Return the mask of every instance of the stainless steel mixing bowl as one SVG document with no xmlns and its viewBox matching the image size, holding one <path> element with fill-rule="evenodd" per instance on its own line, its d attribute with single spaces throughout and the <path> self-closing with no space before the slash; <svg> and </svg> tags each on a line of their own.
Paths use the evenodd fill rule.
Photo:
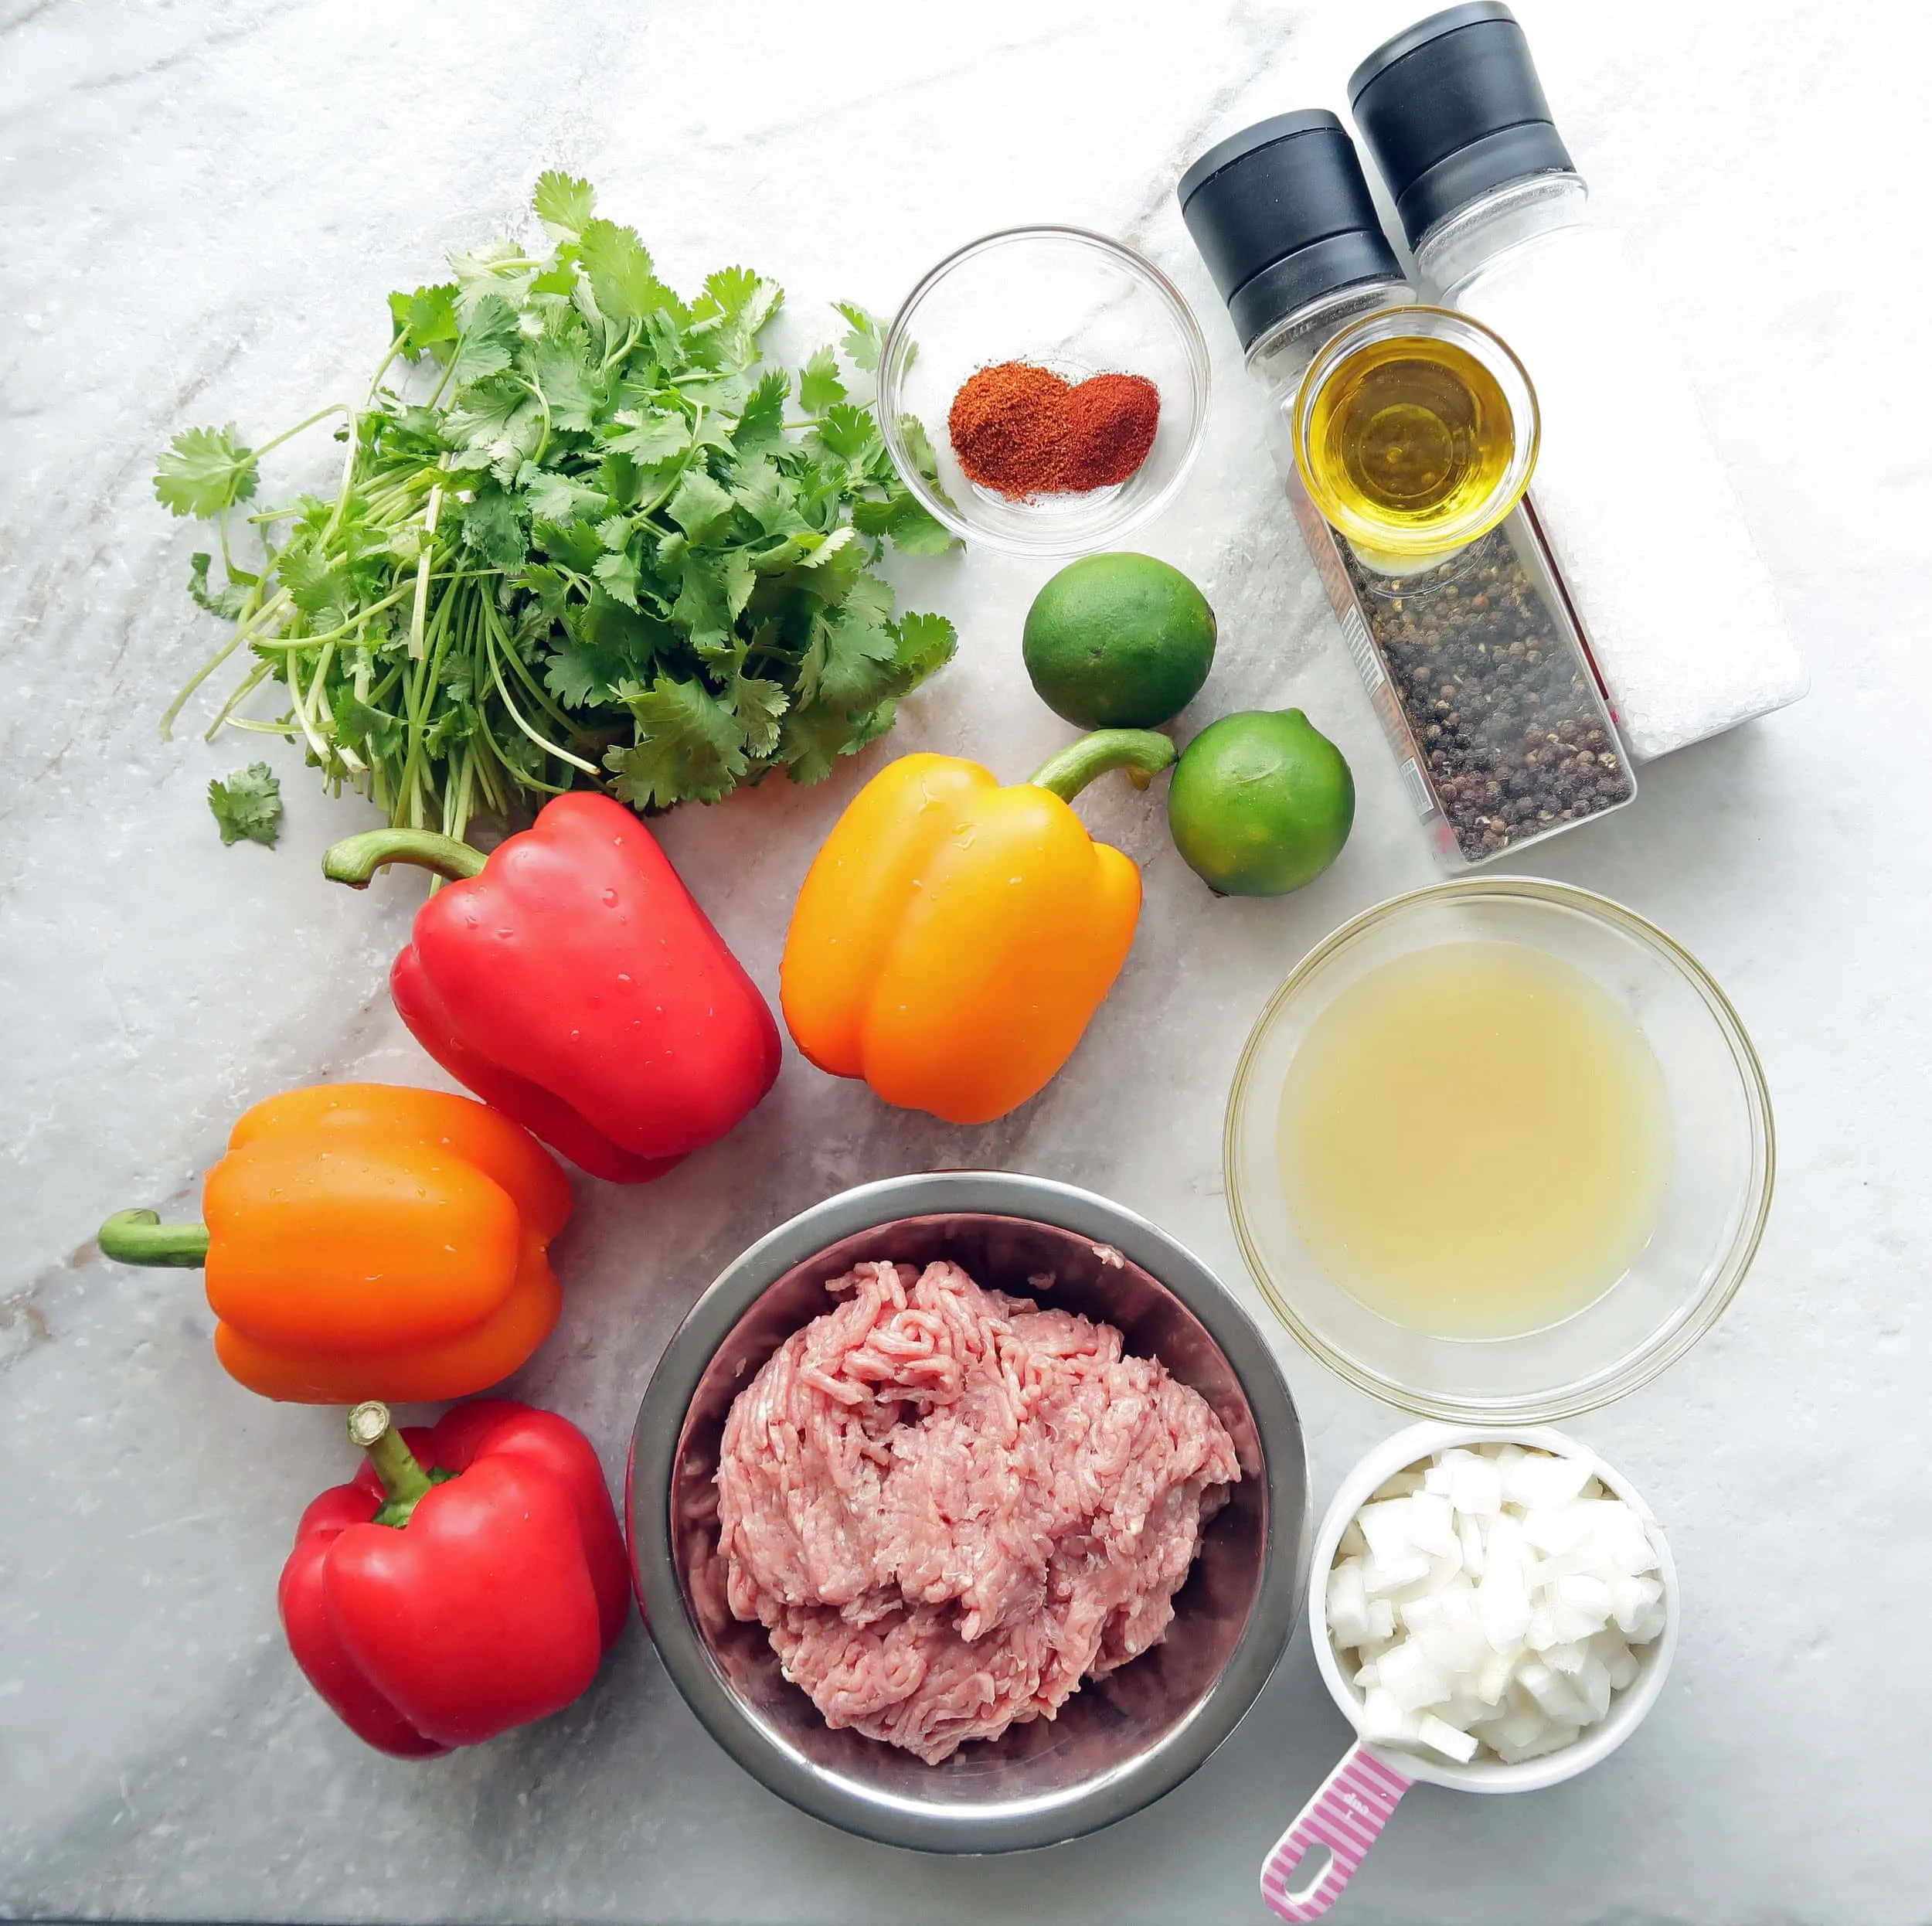
<svg viewBox="0 0 1932 1926">
<path fill-rule="evenodd" d="M 1151 1803 L 1195 1771 L 1234 1727 L 1268 1678 L 1297 1625 L 1307 1573 L 1311 1519 L 1305 1449 L 1298 1416 L 1278 1366 L 1248 1315 L 1199 1261 L 1151 1223 L 1102 1197 L 1051 1181 L 1007 1173 L 963 1172 L 893 1179 L 845 1192 L 803 1213 L 753 1245 L 710 1286 L 672 1340 L 646 1391 L 634 1437 L 626 1505 L 631 1552 L 646 1616 L 667 1672 L 708 1730 L 754 1778 L 800 1808 L 849 1832 L 893 1845 L 943 1852 L 990 1853 L 1045 1846 L 1096 1830 Z M 1230 1502 L 1210 1523 L 1165 1642 L 1071 1700 L 1056 1718 L 1014 1727 L 1002 1741 L 970 1744 L 935 1768 L 896 1747 L 826 1727 L 803 1691 L 784 1681 L 762 1627 L 737 1622 L 725 1608 L 716 1550 L 714 1469 L 730 1403 L 785 1338 L 829 1305 L 823 1285 L 866 1259 L 956 1261 L 981 1283 L 1027 1295 L 1031 1278 L 1053 1272 L 1049 1301 L 1116 1325 L 1132 1353 L 1155 1356 L 1206 1398 L 1231 1432 L 1243 1472 Z"/>
</svg>

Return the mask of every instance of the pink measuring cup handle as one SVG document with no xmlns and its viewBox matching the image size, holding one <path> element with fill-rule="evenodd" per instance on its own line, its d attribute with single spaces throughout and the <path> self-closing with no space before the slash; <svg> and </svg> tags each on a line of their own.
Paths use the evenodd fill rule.
<svg viewBox="0 0 1932 1926">
<path fill-rule="evenodd" d="M 1283 1920 L 1299 1923 L 1319 1919 L 1335 1904 L 1413 1780 L 1366 1746 L 1358 1743 L 1342 1758 L 1270 1852 L 1261 1869 L 1260 1894 L 1270 1911 Z M 1326 1849 L 1330 1856 L 1321 1873 L 1298 1886 L 1293 1883 L 1297 1870 L 1306 1859 Z"/>
</svg>

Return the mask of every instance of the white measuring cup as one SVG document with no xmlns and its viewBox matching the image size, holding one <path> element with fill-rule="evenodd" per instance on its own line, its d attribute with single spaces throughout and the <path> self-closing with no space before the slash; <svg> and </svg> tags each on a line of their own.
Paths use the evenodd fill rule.
<svg viewBox="0 0 1932 1926">
<path fill-rule="evenodd" d="M 1607 1717 L 1562 1750 L 1512 1765 L 1492 1760 L 1459 1764 L 1433 1753 L 1357 1741 L 1267 1854 L 1260 1875 L 1261 1897 L 1273 1913 L 1296 1924 L 1318 1919 L 1333 1906 L 1410 1785 L 1419 1781 L 1482 1794 L 1538 1790 L 1573 1778 L 1611 1754 L 1636 1730 L 1659 1695 L 1675 1651 L 1679 1623 L 1679 1582 L 1669 1547 L 1649 1506 L 1626 1479 L 1588 1448 L 1552 1428 L 1468 1427 L 1431 1422 L 1415 1425 L 1392 1437 L 1365 1456 L 1342 1485 L 1326 1513 L 1312 1552 L 1308 1598 L 1311 1639 L 1321 1675 L 1336 1704 L 1359 1731 L 1363 1698 L 1336 1652 L 1326 1621 L 1327 1581 L 1346 1526 L 1388 1479 L 1448 1448 L 1511 1443 L 1585 1462 L 1604 1487 L 1633 1508 L 1645 1524 L 1658 1559 L 1666 1622 L 1658 1638 L 1637 1652 L 1639 1673 L 1612 1700 Z"/>
</svg>

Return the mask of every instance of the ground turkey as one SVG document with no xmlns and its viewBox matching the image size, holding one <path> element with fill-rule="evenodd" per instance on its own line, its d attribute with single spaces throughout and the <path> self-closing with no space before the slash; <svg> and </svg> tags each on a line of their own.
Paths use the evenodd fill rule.
<svg viewBox="0 0 1932 1926">
<path fill-rule="evenodd" d="M 827 1288 L 845 1300 L 791 1336 L 733 1404 L 716 1474 L 722 1555 L 731 1611 L 766 1627 L 787 1676 L 807 1691 L 828 1724 L 900 1745 L 936 1764 L 968 1740 L 997 1738 L 1014 1724 L 1053 1715 L 1086 1677 L 1100 1678 L 1161 1641 L 1202 1532 L 1240 1475 L 1233 1441 L 1204 1400 L 1154 1360 L 1124 1356 L 1121 1334 L 1110 1325 L 978 1287 L 958 1266 L 864 1263 Z"/>
</svg>

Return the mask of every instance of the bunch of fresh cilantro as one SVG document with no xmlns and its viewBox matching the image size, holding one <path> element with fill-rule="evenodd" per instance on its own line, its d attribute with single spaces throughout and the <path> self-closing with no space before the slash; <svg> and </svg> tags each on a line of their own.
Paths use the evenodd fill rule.
<svg viewBox="0 0 1932 1926">
<path fill-rule="evenodd" d="M 571 787 L 601 783 L 641 808 L 718 798 L 778 765 L 808 783 L 890 727 L 896 701 L 951 655 L 953 625 L 935 614 L 895 615 L 893 593 L 872 568 L 886 539 L 905 552 L 938 552 L 950 538 L 906 489 L 885 448 L 869 402 L 853 398 L 832 349 L 814 353 L 798 377 L 761 365 L 758 335 L 783 298 L 778 286 L 740 267 L 719 271 L 689 305 L 659 281 L 635 232 L 597 216 L 590 185 L 553 172 L 538 181 L 533 207 L 551 244 L 539 254 L 509 239 L 452 261 L 453 281 L 389 297 L 394 340 L 362 407 L 327 409 L 258 450 L 240 445 L 233 427 L 184 431 L 161 458 L 154 485 L 164 505 L 219 523 L 223 585 L 208 555 L 194 556 L 190 594 L 236 626 L 227 644 L 178 696 L 163 728 L 219 664 L 245 647 L 255 660 L 213 723 L 299 738 L 329 781 L 366 792 L 399 822 L 459 835 L 477 811 L 502 816 Z M 334 414 L 345 455 L 339 489 L 247 516 L 267 553 L 250 568 L 231 544 L 230 519 L 256 495 L 262 453 Z M 861 371 L 876 369 L 880 329 L 862 309 L 844 305 L 844 355 Z M 237 713 L 247 695 L 270 678 L 287 688 L 287 713 L 272 721 Z M 414 379 L 384 385 L 400 362 L 414 366 Z"/>
</svg>

